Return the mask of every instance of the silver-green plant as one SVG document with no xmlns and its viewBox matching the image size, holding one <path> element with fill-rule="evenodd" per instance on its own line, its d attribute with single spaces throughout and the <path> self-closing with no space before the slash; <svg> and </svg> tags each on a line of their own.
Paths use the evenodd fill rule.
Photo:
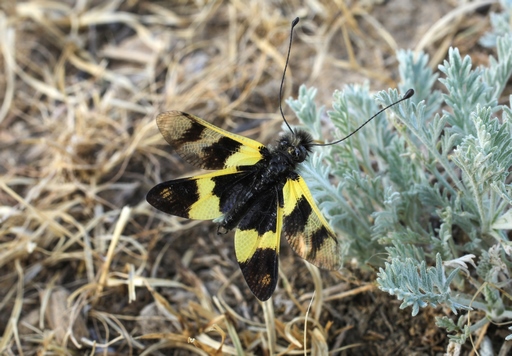
<svg viewBox="0 0 512 356">
<path fill-rule="evenodd" d="M 426 54 L 400 50 L 397 55 L 401 80 L 399 91 L 403 93 L 411 87 L 417 92 L 414 97 L 386 111 L 388 120 L 380 116 L 345 142 L 317 151 L 303 167 L 301 172 L 332 226 L 340 233 L 344 259 L 355 258 L 362 263 L 380 266 L 377 282 L 380 288 L 402 300 L 401 308 L 412 307 L 412 314 L 416 316 L 420 307 L 443 305 L 455 314 L 462 313 L 458 321 L 445 317 L 437 319 L 437 325 L 446 329 L 453 342 L 464 343 L 469 334 L 486 323 L 512 320 L 512 280 L 510 274 L 512 263 L 512 244 L 507 233 L 512 227 L 512 175 L 512 95 L 506 105 L 497 103 L 512 72 L 512 35 L 496 37 L 497 59 L 490 58 L 488 67 L 473 68 L 470 57 L 461 57 L 457 49 L 450 49 L 447 60 L 438 68 L 441 73 L 435 73 L 427 67 L 428 58 Z M 367 85 L 352 85 L 334 93 L 333 109 L 327 113 L 339 138 L 352 132 L 383 105 L 388 105 L 400 98 L 397 90 L 382 91 L 373 98 Z M 318 109 L 314 101 L 316 90 L 302 86 L 297 100 L 287 101 L 301 121 L 318 139 L 322 138 L 320 121 L 324 112 L 323 108 Z M 438 81 L 445 87 L 442 92 L 433 88 Z"/>
<path fill-rule="evenodd" d="M 492 13 L 490 14 L 492 30 L 485 34 L 480 40 L 480 44 L 486 47 L 491 48 L 496 47 L 496 42 L 498 37 L 506 36 L 507 35 L 512 34 L 512 31 L 510 19 L 510 15 L 512 11 L 512 0 L 499 0 L 503 11 L 498 13 Z"/>
</svg>

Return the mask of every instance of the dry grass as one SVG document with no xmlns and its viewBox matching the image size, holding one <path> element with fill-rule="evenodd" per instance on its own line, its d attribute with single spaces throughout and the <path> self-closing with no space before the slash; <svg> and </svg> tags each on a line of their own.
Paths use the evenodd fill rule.
<svg viewBox="0 0 512 356">
<path fill-rule="evenodd" d="M 397 73 L 394 49 L 420 47 L 432 53 L 432 67 L 444 58 L 448 45 L 457 45 L 463 50 L 473 49 L 488 20 L 470 5 L 455 7 L 455 1 L 347 1 L 290 0 L 282 4 L 275 1 L 176 1 L 172 2 L 147 0 L 54 2 L 33 0 L 18 2 L 8 0 L 0 4 L 0 92 L 3 99 L 0 108 L 0 334 L 0 352 L 7 354 L 164 354 L 173 348 L 176 354 L 304 354 L 305 349 L 316 355 L 336 350 L 357 353 L 378 354 L 443 351 L 447 341 L 432 326 L 434 311 L 427 310 L 414 320 L 389 297 L 378 292 L 372 284 L 373 274 L 326 273 L 306 265 L 283 245 L 279 286 L 271 302 L 260 304 L 248 291 L 235 261 L 231 236 L 218 238 L 214 224 L 188 221 L 158 213 L 145 202 L 145 193 L 155 184 L 194 170 L 183 163 L 164 142 L 153 121 L 157 112 L 173 109 L 191 112 L 227 129 L 268 142 L 280 126 L 277 100 L 291 19 L 300 15 L 284 97 L 294 96 L 300 83 L 319 87 L 318 101 L 328 105 L 333 89 L 341 89 L 345 83 L 370 80 L 374 90 L 396 85 Z"/>
</svg>

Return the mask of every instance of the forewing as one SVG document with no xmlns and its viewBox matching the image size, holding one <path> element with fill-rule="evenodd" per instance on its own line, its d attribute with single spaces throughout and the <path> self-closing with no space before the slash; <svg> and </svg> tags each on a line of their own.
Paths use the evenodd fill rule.
<svg viewBox="0 0 512 356">
<path fill-rule="evenodd" d="M 178 111 L 161 112 L 157 117 L 157 124 L 161 133 L 165 139 L 178 153 L 181 156 L 190 163 L 205 169 L 209 169 L 213 170 L 245 165 L 252 165 L 262 159 L 262 155 L 261 150 L 267 150 L 261 143 L 242 136 L 231 133 L 209 123 L 193 115 Z"/>
<path fill-rule="evenodd" d="M 254 179 L 252 172 L 236 167 L 231 167 L 226 169 L 198 176 L 168 181 L 158 184 L 149 191 L 146 198 L 149 203 L 154 207 L 164 212 L 169 214 L 191 219 L 210 220 L 221 217 L 225 212 L 230 210 L 232 206 L 239 196 Z"/>
<path fill-rule="evenodd" d="M 283 189 L 284 204 L 283 219 L 283 233 L 290 245 L 297 254 L 309 262 L 319 267 L 331 270 L 335 270 L 340 268 L 340 247 L 336 236 L 316 205 L 308 188 L 302 177 L 299 176 L 295 179 L 289 179 L 286 183 Z"/>
<path fill-rule="evenodd" d="M 264 301 L 270 298 L 276 288 L 278 276 L 278 260 L 280 240 L 280 236 L 282 225 L 282 210 L 278 205 L 278 192 L 272 191 L 258 199 L 258 200 L 242 219 L 239 224 L 235 234 L 235 249 L 236 257 L 241 269 L 247 284 L 254 295 L 260 300 Z"/>
</svg>

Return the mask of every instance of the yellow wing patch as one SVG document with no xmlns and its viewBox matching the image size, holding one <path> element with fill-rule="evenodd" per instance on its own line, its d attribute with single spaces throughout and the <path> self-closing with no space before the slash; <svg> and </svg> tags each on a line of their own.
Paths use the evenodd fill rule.
<svg viewBox="0 0 512 356">
<path fill-rule="evenodd" d="M 255 229 L 249 230 L 243 230 L 237 229 L 235 235 L 235 250 L 237 261 L 240 263 L 246 263 L 253 257 L 256 250 L 259 249 L 268 249 L 272 250 L 277 254 L 279 253 L 280 241 L 280 234 L 282 226 L 282 210 L 278 207 L 278 214 L 277 227 L 276 231 L 268 231 L 261 235 Z"/>
<path fill-rule="evenodd" d="M 216 176 L 213 174 L 205 174 L 205 175 L 193 177 L 197 186 L 197 199 L 194 203 L 190 205 L 188 217 L 191 219 L 208 220 L 212 220 L 221 216 L 222 214 L 220 207 L 220 198 L 213 193 L 215 182 L 211 179 Z"/>
</svg>

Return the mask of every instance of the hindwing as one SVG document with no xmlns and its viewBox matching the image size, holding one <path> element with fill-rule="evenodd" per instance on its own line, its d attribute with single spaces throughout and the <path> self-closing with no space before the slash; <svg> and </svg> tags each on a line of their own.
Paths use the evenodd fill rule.
<svg viewBox="0 0 512 356">
<path fill-rule="evenodd" d="M 282 226 L 282 210 L 278 204 L 278 193 L 274 190 L 260 197 L 238 224 L 235 234 L 235 249 L 236 257 L 244 277 L 252 293 L 259 299 L 264 301 L 270 298 L 276 288 L 278 277 L 278 259 L 280 243 L 280 238 Z"/>
<path fill-rule="evenodd" d="M 219 218 L 233 207 L 236 201 L 240 200 L 240 195 L 245 193 L 252 183 L 254 179 L 254 175 L 251 170 L 243 167 L 231 167 L 223 170 L 196 176 L 168 181 L 158 184 L 149 191 L 146 198 L 149 203 L 154 207 L 164 212 L 169 214 L 191 219 L 204 220 L 211 220 Z"/>
</svg>

